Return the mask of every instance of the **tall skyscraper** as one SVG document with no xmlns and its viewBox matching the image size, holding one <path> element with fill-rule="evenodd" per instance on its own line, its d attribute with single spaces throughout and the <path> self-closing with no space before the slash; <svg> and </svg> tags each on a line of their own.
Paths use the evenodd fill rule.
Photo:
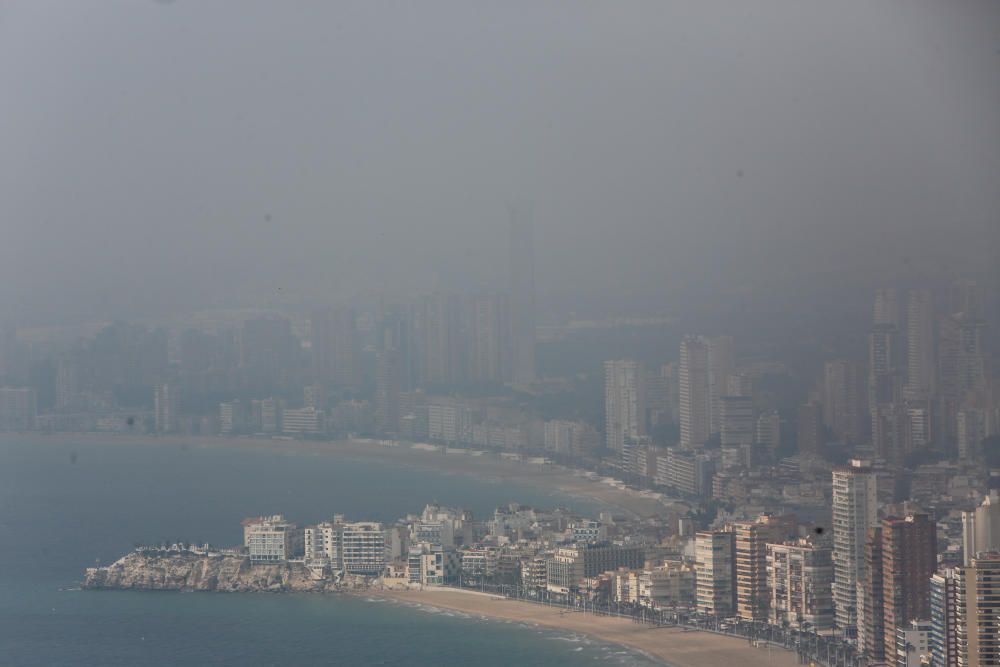
<svg viewBox="0 0 1000 667">
<path fill-rule="evenodd" d="M 867 428 L 865 418 L 867 411 L 864 372 L 861 364 L 852 360 L 840 359 L 826 362 L 824 366 L 823 386 L 821 393 L 824 423 L 835 437 L 851 444 L 859 444 L 863 441 Z"/>
<path fill-rule="evenodd" d="M 894 325 L 882 324 L 874 326 L 869 335 L 869 385 L 868 389 L 870 410 L 873 415 L 877 405 L 897 402 L 900 398 L 901 379 L 899 372 L 899 351 L 898 330 Z"/>
<path fill-rule="evenodd" d="M 605 444 L 608 449 L 621 452 L 625 449 L 626 442 L 646 435 L 645 427 L 644 390 L 643 385 L 644 375 L 642 365 L 632 360 L 613 360 L 604 362 L 605 380 Z"/>
<path fill-rule="evenodd" d="M 929 642 L 933 666 L 938 667 L 957 667 L 958 661 L 956 624 L 957 608 L 957 593 L 956 586 L 957 572 L 952 568 L 944 568 L 931 577 L 929 585 L 931 629 Z"/>
<path fill-rule="evenodd" d="M 956 569 L 956 609 L 955 620 L 957 665 L 964 667 L 1000 664 L 1000 577 L 1000 553 L 988 553 L 972 560 L 970 565 Z"/>
<path fill-rule="evenodd" d="M 986 322 L 963 311 L 941 318 L 939 329 L 938 386 L 941 441 L 953 450 L 957 444 L 958 412 L 968 408 L 990 408 L 990 380 L 989 361 L 986 345 Z"/>
<path fill-rule="evenodd" d="M 536 372 L 535 361 L 535 284 L 533 222 L 530 209 L 526 206 L 514 207 L 510 208 L 510 264 L 511 314 L 513 338 L 513 382 L 515 386 L 526 387 L 534 381 Z"/>
<path fill-rule="evenodd" d="M 876 628 L 874 640 L 878 639 L 879 629 L 884 650 L 881 656 L 875 651 L 869 655 L 874 658 L 896 659 L 896 632 L 907 627 L 911 620 L 926 619 L 930 617 L 930 579 L 936 568 L 936 524 L 924 514 L 912 514 L 904 518 L 894 517 L 883 519 L 879 531 L 874 531 L 880 540 L 881 574 L 880 590 L 874 585 L 867 587 L 868 595 L 881 595 L 881 614 L 867 619 L 869 627 Z"/>
<path fill-rule="evenodd" d="M 720 438 L 722 447 L 737 447 L 745 445 L 753 445 L 755 441 L 755 435 L 756 421 L 754 415 L 753 400 L 751 396 L 730 395 L 721 397 L 721 429 Z"/>
<path fill-rule="evenodd" d="M 755 443 L 757 447 L 768 451 L 773 454 L 781 447 L 781 420 L 778 411 L 771 411 L 760 414 L 756 421 Z"/>
<path fill-rule="evenodd" d="M 688 336 L 681 342 L 680 353 L 679 385 L 680 401 L 680 445 L 687 448 L 701 447 L 710 436 L 711 418 L 711 397 L 709 389 L 709 342 L 702 336 Z"/>
<path fill-rule="evenodd" d="M 355 320 L 355 311 L 349 307 L 320 310 L 313 314 L 311 320 L 311 337 L 314 377 L 318 383 L 332 387 L 353 388 L 361 384 L 360 358 L 360 345 Z"/>
<path fill-rule="evenodd" d="M 719 336 L 708 339 L 708 387 L 710 407 L 709 424 L 709 434 L 721 433 L 722 419 L 721 398 L 728 393 L 728 381 L 735 371 L 735 361 L 733 347 L 733 338 L 729 336 Z"/>
<path fill-rule="evenodd" d="M 440 293 L 422 297 L 413 307 L 413 335 L 417 358 L 416 371 L 418 386 L 439 385 L 446 385 L 464 382 L 466 378 L 463 365 L 465 358 L 461 328 L 461 301 L 457 295 Z"/>
<path fill-rule="evenodd" d="M 834 624 L 834 611 L 832 597 L 833 568 L 831 548 L 812 544 L 804 540 L 800 540 L 795 543 L 781 544 L 767 544 L 767 592 L 770 596 L 768 615 L 770 623 L 777 625 L 785 623 L 794 628 L 808 628 L 814 631 L 823 632 L 832 629 Z"/>
<path fill-rule="evenodd" d="M 799 406 L 798 415 L 798 446 L 800 454 L 806 454 L 814 456 L 822 456 L 825 446 L 825 442 L 822 419 L 822 406 L 812 400 Z"/>
<path fill-rule="evenodd" d="M 399 351 L 393 347 L 387 347 L 377 352 L 376 361 L 375 396 L 375 421 L 376 431 L 382 435 L 399 433 L 400 408 L 402 385 L 402 371 Z"/>
<path fill-rule="evenodd" d="M 273 390 L 290 371 L 298 366 L 298 357 L 301 348 L 299 342 L 292 333 L 290 320 L 282 317 L 258 317 L 245 321 L 240 332 L 239 345 L 241 372 L 245 380 L 254 391 L 261 392 Z"/>
<path fill-rule="evenodd" d="M 464 349 L 467 355 L 467 359 L 464 365 L 469 381 L 478 383 L 493 382 L 510 382 L 512 378 L 513 355 L 509 301 L 506 295 L 491 293 L 466 297 L 464 306 L 462 328 L 465 335 Z"/>
<path fill-rule="evenodd" d="M 912 290 L 908 296 L 906 329 L 907 337 L 907 373 L 905 395 L 908 400 L 927 401 L 936 391 L 936 354 L 935 319 L 932 295 L 928 289 Z"/>
<path fill-rule="evenodd" d="M 847 466 L 835 468 L 832 474 L 832 515 L 833 519 L 834 599 L 837 627 L 849 635 L 855 634 L 858 614 L 858 603 L 857 594 L 859 577 L 863 577 L 865 572 L 865 545 L 869 529 L 875 526 L 877 517 L 877 490 L 876 475 L 866 461 L 854 460 Z"/>
<path fill-rule="evenodd" d="M 749 620 L 766 621 L 768 617 L 768 607 L 770 599 L 770 593 L 767 587 L 767 544 L 772 543 L 779 543 L 791 537 L 791 533 L 797 528 L 797 521 L 792 517 L 763 515 L 754 521 L 737 522 L 733 524 L 734 542 L 736 611 L 739 617 Z"/>
<path fill-rule="evenodd" d="M 696 568 L 696 601 L 698 611 L 707 614 L 726 617 L 734 615 L 735 609 L 735 578 L 734 533 L 725 531 L 708 531 L 697 533 L 695 540 Z"/>
<path fill-rule="evenodd" d="M 899 328 L 900 323 L 900 310 L 896 288 L 881 288 L 875 291 L 873 314 L 873 325 L 877 326 L 882 325 L 888 325 Z"/>
<path fill-rule="evenodd" d="M 963 561 L 966 566 L 980 553 L 995 551 L 1000 551 L 1000 491 L 992 489 L 982 502 L 975 510 L 962 512 L 963 544 Z"/>
<path fill-rule="evenodd" d="M 169 433 L 175 431 L 177 427 L 177 419 L 179 400 L 176 387 L 170 384 L 165 383 L 157 385 L 154 389 L 154 426 L 157 433 Z"/>
</svg>

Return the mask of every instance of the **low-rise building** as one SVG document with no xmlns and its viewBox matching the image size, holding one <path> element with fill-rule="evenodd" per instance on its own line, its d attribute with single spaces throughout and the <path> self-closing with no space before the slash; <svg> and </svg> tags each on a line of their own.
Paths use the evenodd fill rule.
<svg viewBox="0 0 1000 667">
<path fill-rule="evenodd" d="M 244 538 L 244 545 L 247 549 L 251 562 L 283 562 L 297 555 L 302 543 L 296 525 L 285 520 L 282 515 L 271 515 L 273 516 L 252 518 L 243 520 Z"/>
</svg>

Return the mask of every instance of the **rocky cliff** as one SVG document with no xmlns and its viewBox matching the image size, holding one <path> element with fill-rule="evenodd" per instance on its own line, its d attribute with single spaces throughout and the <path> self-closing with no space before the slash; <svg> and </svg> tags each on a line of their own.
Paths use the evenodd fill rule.
<svg viewBox="0 0 1000 667">
<path fill-rule="evenodd" d="M 184 590 L 233 592 L 251 592 L 262 591 L 277 592 L 300 591 L 318 592 L 338 590 L 339 586 L 330 578 L 311 570 L 300 563 L 251 564 L 248 558 L 234 555 L 206 555 L 190 553 L 165 553 L 149 551 L 134 551 L 107 567 L 87 568 L 83 588 L 94 589 Z"/>
</svg>

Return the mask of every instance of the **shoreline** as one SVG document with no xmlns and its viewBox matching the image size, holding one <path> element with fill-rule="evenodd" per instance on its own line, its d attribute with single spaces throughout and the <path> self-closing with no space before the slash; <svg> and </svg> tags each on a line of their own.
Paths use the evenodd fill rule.
<svg viewBox="0 0 1000 667">
<path fill-rule="evenodd" d="M 791 667 L 799 664 L 795 653 L 779 648 L 769 650 L 754 647 L 744 640 L 708 632 L 672 627 L 659 627 L 635 623 L 626 619 L 594 615 L 522 601 L 512 600 L 493 594 L 455 589 L 431 587 L 420 591 L 368 591 L 367 596 L 391 600 L 408 605 L 423 605 L 462 613 L 488 620 L 512 621 L 585 635 L 601 641 L 625 647 L 668 667 L 730 667 L 737 664 L 746 667 Z"/>
<path fill-rule="evenodd" d="M 146 434 L 88 433 L 11 433 L 0 436 L 0 443 L 16 441 L 58 445 L 112 444 L 122 446 L 165 445 L 169 446 L 296 453 L 307 455 L 341 456 L 349 460 L 373 461 L 424 468 L 447 474 L 457 474 L 478 478 L 505 481 L 520 485 L 550 490 L 628 514 L 632 519 L 666 514 L 672 511 L 684 513 L 688 506 L 679 500 L 665 502 L 641 495 L 638 491 L 618 488 L 583 476 L 584 471 L 554 464 L 540 465 L 501 459 L 489 453 L 477 456 L 466 453 L 454 454 L 413 448 L 405 443 L 395 446 L 384 446 L 376 443 L 353 440 L 285 440 L 257 437 L 187 436 L 153 436 Z"/>
</svg>

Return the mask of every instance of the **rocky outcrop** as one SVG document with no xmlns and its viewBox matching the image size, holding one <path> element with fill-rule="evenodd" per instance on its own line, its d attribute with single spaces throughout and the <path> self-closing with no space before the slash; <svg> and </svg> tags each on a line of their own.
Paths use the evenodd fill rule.
<svg viewBox="0 0 1000 667">
<path fill-rule="evenodd" d="M 94 589 L 179 590 L 188 591 L 253 592 L 265 591 L 270 592 L 320 592 L 338 590 L 339 586 L 333 579 L 298 563 L 252 564 L 247 557 L 232 555 L 207 555 L 191 553 L 166 553 L 151 551 L 134 551 L 107 567 L 87 568 L 83 588 Z"/>
</svg>

